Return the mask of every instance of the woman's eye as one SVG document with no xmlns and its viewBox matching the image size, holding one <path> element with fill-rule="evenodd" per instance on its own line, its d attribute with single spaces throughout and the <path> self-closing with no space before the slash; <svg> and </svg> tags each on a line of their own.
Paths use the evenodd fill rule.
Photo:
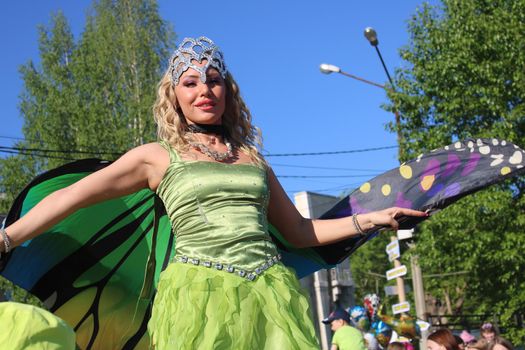
<svg viewBox="0 0 525 350">
<path fill-rule="evenodd" d="M 196 86 L 196 83 L 194 82 L 189 81 L 191 82 L 185 82 L 184 85 L 186 87 L 192 87 Z"/>
</svg>

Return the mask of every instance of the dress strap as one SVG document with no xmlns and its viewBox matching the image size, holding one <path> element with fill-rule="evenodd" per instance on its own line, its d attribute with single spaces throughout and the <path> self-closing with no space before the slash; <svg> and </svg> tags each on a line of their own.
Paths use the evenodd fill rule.
<svg viewBox="0 0 525 350">
<path fill-rule="evenodd" d="M 166 141 L 165 140 L 161 140 L 157 142 L 169 152 L 170 159 L 170 163 L 177 162 L 178 162 L 181 160 L 179 155 L 175 149 Z"/>
</svg>

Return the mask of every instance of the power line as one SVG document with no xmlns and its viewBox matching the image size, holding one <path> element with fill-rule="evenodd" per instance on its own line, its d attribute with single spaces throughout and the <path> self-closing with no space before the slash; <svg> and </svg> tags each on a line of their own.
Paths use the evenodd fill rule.
<svg viewBox="0 0 525 350">
<path fill-rule="evenodd" d="M 122 153 L 99 151 L 60 150 L 54 149 L 28 148 L 0 146 L 0 153 L 15 154 L 51 159 L 58 159 L 70 161 L 78 160 L 78 158 L 59 156 L 48 153 L 71 154 L 100 155 L 121 155 Z M 332 178 L 345 178 L 372 177 L 378 174 L 363 174 L 361 175 L 276 175 L 278 178 L 299 179 Z M 269 154 L 265 156 L 277 156 L 312 155 L 335 154 L 362 152 L 394 148 L 397 146 L 386 146 L 388 147 L 362 149 L 356 150 L 328 152 L 304 153 L 274 154 L 276 155 Z M 362 169 L 344 168 L 330 167 L 308 166 L 281 164 L 272 164 L 276 166 L 329 170 L 360 171 L 379 171 L 375 169 Z M 348 188 L 353 185 L 341 185 L 334 187 L 314 190 L 314 192 L 330 192 L 335 190 Z M 25 140 L 21 138 L 0 135 L 0 138 L 10 139 Z M 289 193 L 299 191 L 286 191 Z"/>
<path fill-rule="evenodd" d="M 0 146 L 0 152 L 5 153 L 14 154 L 18 154 L 30 156 L 47 158 L 54 159 L 71 160 L 73 161 L 78 159 L 73 158 L 69 158 L 49 155 L 50 154 L 41 154 L 29 153 L 29 151 L 34 151 L 37 149 L 31 149 L 13 148 Z M 367 174 L 363 175 L 325 175 L 318 175 L 320 176 L 312 175 L 277 175 L 278 178 L 337 178 L 360 177 L 368 177 L 378 175 L 376 174 L 372 174 L 366 175 Z M 78 152 L 84 154 L 101 154 L 99 153 L 89 152 Z M 66 151 L 58 153 L 77 153 L 75 152 L 71 152 Z"/>
<path fill-rule="evenodd" d="M 38 157 L 42 158 L 55 159 L 67 160 L 74 161 L 79 159 L 74 158 L 70 158 L 55 156 L 50 155 L 46 154 L 47 155 L 42 155 L 31 153 L 26 153 L 19 151 L 7 150 L 3 150 L 1 146 L 0 149 L 0 153 L 16 154 L 21 155 L 25 155 L 33 157 Z"/>
<path fill-rule="evenodd" d="M 373 151 L 390 149 L 399 148 L 396 144 L 395 146 L 386 146 L 382 147 L 370 148 L 350 150 L 335 151 L 317 152 L 294 153 L 287 153 L 273 154 L 269 153 L 264 155 L 266 157 L 275 157 L 298 156 L 311 156 L 337 154 L 341 154 L 356 153 Z"/>
<path fill-rule="evenodd" d="M 303 175 L 277 175 L 277 177 L 282 178 L 345 178 L 366 177 L 373 177 L 379 175 L 377 174 L 363 174 L 359 175 Z"/>
<path fill-rule="evenodd" d="M 354 183 L 339 185 L 338 186 L 319 189 L 315 189 L 307 190 L 308 192 L 323 193 L 327 192 L 344 191 L 353 190 L 363 183 L 361 182 L 354 182 Z M 304 187 L 303 189 L 289 190 L 285 191 L 290 195 L 294 193 L 305 191 Z"/>
<path fill-rule="evenodd" d="M 74 154 L 81 154 L 98 155 L 102 154 L 111 155 L 116 155 L 118 156 L 124 153 L 107 152 L 103 151 L 91 151 L 69 150 L 46 149 L 36 148 L 14 147 L 0 146 L 0 150 L 12 150 L 22 152 L 36 152 L 51 153 Z"/>
<path fill-rule="evenodd" d="M 0 146 L 0 150 L 13 150 L 23 152 L 41 152 L 52 153 L 75 154 L 89 154 L 96 155 L 101 154 L 110 155 L 114 155 L 119 156 L 126 152 L 104 151 L 100 150 L 96 151 L 92 150 L 85 151 L 75 150 L 68 150 L 46 149 L 36 148 L 14 147 Z M 274 157 L 297 156 L 311 156 L 337 154 L 341 154 L 356 153 L 373 151 L 391 149 L 399 147 L 397 146 L 386 146 L 382 147 L 370 148 L 350 150 L 336 151 L 316 152 L 294 153 L 280 153 L 273 154 L 269 153 L 264 155 L 266 157 Z"/>
<path fill-rule="evenodd" d="M 297 165 L 283 164 L 271 163 L 272 166 L 290 167 L 295 168 L 319 169 L 322 170 L 331 170 L 352 171 L 376 171 L 383 172 L 387 170 L 377 169 L 368 169 L 348 168 L 329 167 L 313 166 L 307 166 Z"/>
</svg>

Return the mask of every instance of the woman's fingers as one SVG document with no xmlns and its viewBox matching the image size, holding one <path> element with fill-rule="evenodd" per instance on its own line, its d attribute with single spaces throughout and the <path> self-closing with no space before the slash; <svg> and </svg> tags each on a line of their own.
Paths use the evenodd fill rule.
<svg viewBox="0 0 525 350">
<path fill-rule="evenodd" d="M 393 217 L 397 217 L 401 215 L 413 216 L 422 217 L 428 216 L 430 215 L 426 212 L 416 210 L 405 208 L 394 208 L 396 209 L 395 216 Z"/>
<path fill-rule="evenodd" d="M 396 230 L 399 228 L 399 223 L 405 221 L 404 218 L 411 216 L 422 217 L 429 216 L 429 214 L 425 212 L 406 208 L 392 207 L 377 213 L 379 214 L 376 218 L 377 221 L 373 223 L 379 226 L 389 227 L 389 229 Z"/>
</svg>

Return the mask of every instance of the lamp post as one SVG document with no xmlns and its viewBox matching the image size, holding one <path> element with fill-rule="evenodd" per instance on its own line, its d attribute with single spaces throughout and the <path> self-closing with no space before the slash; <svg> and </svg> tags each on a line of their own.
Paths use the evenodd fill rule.
<svg viewBox="0 0 525 350">
<path fill-rule="evenodd" d="M 374 48 L 375 48 L 387 76 L 391 85 L 394 86 L 392 79 L 386 66 L 383 59 L 379 49 L 378 47 L 379 41 L 378 42 L 377 32 L 371 27 L 367 27 L 364 32 L 364 34 L 367 39 Z"/>
<path fill-rule="evenodd" d="M 365 37 L 376 50 L 386 74 L 393 89 L 394 85 L 388 70 L 385 64 L 379 49 L 378 47 L 379 41 L 378 42 L 377 32 L 371 27 L 367 27 L 364 32 Z M 398 295 L 399 303 L 402 303 L 406 302 L 406 297 L 403 278 L 397 276 L 396 280 L 397 284 L 397 291 Z M 399 127 L 399 116 L 397 112 L 395 114 L 395 124 L 397 132 L 398 145 L 400 144 L 401 138 Z M 401 265 L 399 258 L 393 260 L 394 264 L 394 268 L 399 268 Z M 391 236 L 391 241 L 397 240 L 397 236 Z M 398 148 L 398 156 L 400 156 L 400 151 Z"/>
<path fill-rule="evenodd" d="M 411 256 L 411 267 L 416 313 L 417 317 L 424 319 L 426 315 L 426 309 L 422 276 L 417 256 Z M 380 59 L 381 63 L 390 83 L 395 92 L 395 86 L 384 61 L 378 46 L 379 42 L 377 33 L 371 26 L 364 29 L 364 35 L 369 42 L 375 49 Z M 400 126 L 400 117 L 398 112 L 394 105 L 395 125 L 397 133 L 398 145 L 399 146 L 398 151 L 399 161 L 402 157 L 402 152 L 401 145 L 402 137 L 399 126 Z M 395 280 L 397 280 L 398 295 L 400 303 L 406 301 L 403 279 L 399 277 Z M 394 266 L 396 267 L 400 265 L 399 259 L 394 259 Z M 421 341 L 422 346 L 424 346 L 423 341 Z M 391 237 L 391 239 L 395 239 L 395 237 Z"/>
<path fill-rule="evenodd" d="M 375 49 L 379 57 L 384 70 L 390 83 L 393 90 L 395 91 L 395 87 L 392 79 L 384 61 L 378 46 L 379 42 L 378 38 L 377 33 L 372 27 L 367 27 L 364 31 L 364 35 L 369 42 Z M 398 112 L 394 106 L 395 124 L 397 133 L 398 153 L 398 158 L 401 159 L 402 155 L 401 143 L 402 139 L 401 133 L 399 128 L 400 122 L 400 117 Z"/>
</svg>

